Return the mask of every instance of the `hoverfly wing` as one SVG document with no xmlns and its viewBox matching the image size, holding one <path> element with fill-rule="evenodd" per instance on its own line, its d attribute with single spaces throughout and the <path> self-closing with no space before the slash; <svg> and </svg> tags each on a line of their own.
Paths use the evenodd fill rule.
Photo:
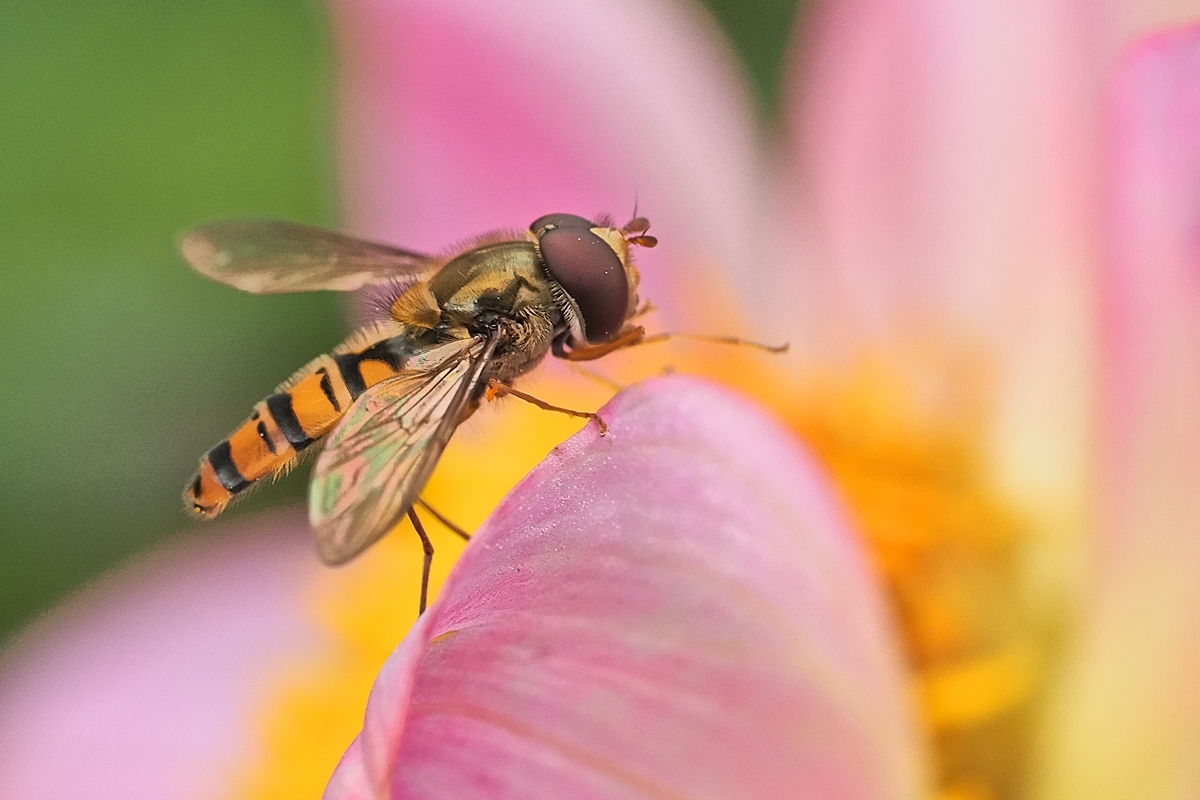
<svg viewBox="0 0 1200 800">
<path fill-rule="evenodd" d="M 352 291 L 366 286 L 428 275 L 442 264 L 437 258 L 358 239 L 328 230 L 288 222 L 267 220 L 227 220 L 204 225 L 189 232 L 180 243 L 181 254 L 196 271 L 219 282 L 256 294 L 269 294 L 323 290 Z"/>
<path fill-rule="evenodd" d="M 467 409 L 495 343 L 495 336 L 486 340 L 480 337 L 438 346 L 409 363 L 413 370 L 372 386 L 357 399 L 331 433 L 315 466 L 310 490 L 309 513 L 321 559 L 329 565 L 341 564 L 353 558 L 388 532 L 415 501 Z"/>
</svg>

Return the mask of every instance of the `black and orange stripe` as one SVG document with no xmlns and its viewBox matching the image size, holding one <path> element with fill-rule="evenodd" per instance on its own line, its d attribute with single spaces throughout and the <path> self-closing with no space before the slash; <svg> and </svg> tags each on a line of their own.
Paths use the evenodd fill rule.
<svg viewBox="0 0 1200 800">
<path fill-rule="evenodd" d="M 214 446 L 201 460 L 199 468 L 184 490 L 185 507 L 200 517 L 211 518 L 220 513 L 232 499 L 264 476 L 286 472 L 303 451 L 330 431 L 352 402 L 368 388 L 398 373 L 421 347 L 408 336 L 402 334 L 380 339 L 360 337 L 305 366 L 275 392 L 257 405 L 249 418 L 226 439 Z"/>
</svg>

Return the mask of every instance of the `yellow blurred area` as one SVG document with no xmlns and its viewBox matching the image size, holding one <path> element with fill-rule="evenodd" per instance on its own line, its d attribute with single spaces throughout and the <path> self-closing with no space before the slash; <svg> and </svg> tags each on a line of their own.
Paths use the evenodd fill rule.
<svg viewBox="0 0 1200 800">
<path fill-rule="evenodd" d="M 1039 670 L 1036 657 L 1030 649 L 1018 643 L 996 654 L 929 668 L 921 677 L 922 700 L 931 726 L 940 730 L 969 728 L 996 717 L 1028 698 L 1037 680 Z"/>
<path fill-rule="evenodd" d="M 986 351 L 965 345 L 946 346 L 947 338 L 893 345 L 865 356 L 845 370 L 812 374 L 784 415 L 829 468 L 866 537 L 877 568 L 890 593 L 914 674 L 914 699 L 922 710 L 933 748 L 934 793 L 938 800 L 987 800 L 1018 797 L 1027 767 L 1025 753 L 1030 731 L 1030 714 L 1045 673 L 1044 663 L 1055 626 L 1048 609 L 1026 608 L 1023 552 L 1035 535 L 1026 517 L 989 482 L 987 441 L 993 401 L 991 369 Z"/>
</svg>

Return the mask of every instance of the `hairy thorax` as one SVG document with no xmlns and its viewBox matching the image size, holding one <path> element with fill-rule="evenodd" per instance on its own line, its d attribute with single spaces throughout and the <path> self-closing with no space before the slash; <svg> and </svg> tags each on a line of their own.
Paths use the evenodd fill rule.
<svg viewBox="0 0 1200 800">
<path fill-rule="evenodd" d="M 549 352 L 555 326 L 545 308 L 529 307 L 519 316 L 505 321 L 504 325 L 507 335 L 498 348 L 493 363 L 492 376 L 503 382 L 508 383 L 537 366 Z"/>
<path fill-rule="evenodd" d="M 534 368 L 547 354 L 556 331 L 562 323 L 562 317 L 551 291 L 551 284 L 540 264 L 533 243 L 526 241 L 505 241 L 477 248 L 451 261 L 431 280 L 408 287 L 391 305 L 391 316 L 398 322 L 418 328 L 436 329 L 451 337 L 488 336 L 497 326 L 503 330 L 488 371 L 490 376 L 507 383 Z"/>
</svg>

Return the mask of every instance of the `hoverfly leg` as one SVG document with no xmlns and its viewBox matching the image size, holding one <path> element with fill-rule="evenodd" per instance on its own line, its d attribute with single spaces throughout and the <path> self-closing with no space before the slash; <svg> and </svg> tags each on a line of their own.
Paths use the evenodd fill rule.
<svg viewBox="0 0 1200 800">
<path fill-rule="evenodd" d="M 749 347 L 775 354 L 781 354 L 788 351 L 790 343 L 786 342 L 780 345 L 770 345 L 734 337 L 714 336 L 686 333 L 661 333 L 650 336 L 644 337 L 625 346 L 631 346 L 658 343 L 667 341 L 671 339 L 684 339 L 708 343 Z"/>
<path fill-rule="evenodd" d="M 471 540 L 471 534 L 448 519 L 420 497 L 415 502 L 435 518 L 438 522 L 451 531 L 467 541 Z"/>
<path fill-rule="evenodd" d="M 590 419 L 597 422 L 601 437 L 607 433 L 607 424 L 596 413 L 579 411 L 553 405 L 533 396 L 517 390 L 493 378 L 489 380 L 488 389 L 489 399 L 499 396 L 511 395 L 544 410 L 562 413 L 574 417 Z"/>
<path fill-rule="evenodd" d="M 424 613 L 427 603 L 429 578 L 434 549 L 413 507 L 409 507 L 408 516 L 421 540 L 424 553 L 419 605 L 419 615 Z"/>
<path fill-rule="evenodd" d="M 633 326 L 626 329 L 615 338 L 605 343 L 594 345 L 585 345 L 562 351 L 561 357 L 573 362 L 580 361 L 594 360 L 620 349 L 633 346 L 645 340 L 645 329 L 640 326 Z M 559 350 L 555 350 L 555 354 L 559 356 Z"/>
</svg>

